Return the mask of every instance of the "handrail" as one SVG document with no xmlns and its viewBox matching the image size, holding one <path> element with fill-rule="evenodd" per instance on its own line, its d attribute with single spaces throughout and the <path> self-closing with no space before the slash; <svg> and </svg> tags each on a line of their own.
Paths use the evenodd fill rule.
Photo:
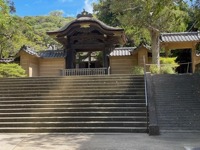
<svg viewBox="0 0 200 150">
<path fill-rule="evenodd" d="M 145 56 L 143 56 L 144 70 L 144 77 L 145 91 L 145 96 L 146 110 L 146 120 L 147 118 L 146 123 L 147 127 L 146 125 L 147 131 L 149 130 L 148 124 L 149 126 L 148 113 L 148 109 L 149 111 L 148 106 L 148 102 L 147 89 L 147 80 L 146 69 L 146 65 Z"/>
<path fill-rule="evenodd" d="M 103 75 L 107 74 L 107 68 L 77 68 L 73 69 L 63 69 L 62 71 L 62 75 L 65 76 L 77 76 L 92 75 Z"/>
</svg>

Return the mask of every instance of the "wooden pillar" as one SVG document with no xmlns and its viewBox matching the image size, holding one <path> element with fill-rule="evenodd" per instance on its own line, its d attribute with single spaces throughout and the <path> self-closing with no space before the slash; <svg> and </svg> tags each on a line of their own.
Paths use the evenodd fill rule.
<svg viewBox="0 0 200 150">
<path fill-rule="evenodd" d="M 108 48 L 105 48 L 103 52 L 103 66 L 104 68 L 108 68 L 108 64 L 109 66 L 108 61 Z"/>
<path fill-rule="evenodd" d="M 90 68 L 91 62 L 91 52 L 88 52 L 88 68 Z"/>
<path fill-rule="evenodd" d="M 192 73 L 196 72 L 195 71 L 196 59 L 196 44 L 195 42 L 192 46 L 191 52 L 192 62 Z"/>
<path fill-rule="evenodd" d="M 170 51 L 171 51 L 167 45 L 165 48 L 165 56 L 168 57 L 169 57 Z"/>
<path fill-rule="evenodd" d="M 76 52 L 76 68 L 79 68 L 80 66 L 80 54 L 79 53 L 77 54 Z"/>
<path fill-rule="evenodd" d="M 72 69 L 73 67 L 73 56 L 74 58 L 73 51 L 70 49 L 68 49 L 67 52 L 67 69 Z"/>
</svg>

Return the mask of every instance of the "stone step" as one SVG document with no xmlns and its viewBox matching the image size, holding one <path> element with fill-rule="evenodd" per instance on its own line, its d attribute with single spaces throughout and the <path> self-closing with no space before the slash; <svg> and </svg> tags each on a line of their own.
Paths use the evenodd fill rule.
<svg viewBox="0 0 200 150">
<path fill-rule="evenodd" d="M 144 87 L 144 83 L 136 82 L 138 83 L 122 82 L 123 83 L 115 82 L 111 83 L 107 82 L 103 83 L 105 82 L 95 83 L 96 82 L 91 83 L 85 82 L 87 83 L 73 83 L 67 84 L 63 82 L 63 83 L 58 84 L 46 83 L 30 83 L 32 84 L 28 83 L 12 83 L 8 84 L 8 83 L 5 84 L 1 83 L 0 86 L 1 90 L 3 88 L 7 88 L 11 86 L 14 87 L 42 87 L 40 86 L 49 87 L 58 87 L 56 88 L 61 87 L 59 88 L 66 87 L 64 88 L 71 87 L 110 87 L 112 88 L 114 86 L 123 86 L 136 87 L 141 88 L 139 87 Z"/>
<path fill-rule="evenodd" d="M 116 88 L 102 89 L 104 88 L 100 89 L 88 89 L 82 88 L 67 89 L 61 88 L 63 89 L 54 89 L 56 88 L 49 89 L 45 89 L 27 88 L 29 89 L 25 88 L 19 88 L 19 87 L 15 89 L 4 89 L 0 90 L 0 93 L 12 93 L 14 92 L 19 93 L 24 92 L 28 93 L 26 92 L 33 93 L 47 93 L 52 92 L 57 93 L 76 92 L 74 93 L 81 92 L 79 93 L 86 92 L 91 92 L 89 93 L 96 92 L 134 92 L 132 93 L 137 92 L 144 92 L 144 88 Z"/>
<path fill-rule="evenodd" d="M 0 87 L 0 91 L 4 91 L 21 90 L 39 90 L 37 91 L 44 90 L 51 90 L 49 91 L 54 90 L 81 90 L 79 91 L 84 90 L 112 90 L 116 89 L 117 90 L 128 90 L 130 88 L 132 90 L 143 90 L 145 89 L 144 85 L 136 85 L 138 86 L 132 85 L 117 85 L 113 86 L 86 86 L 82 87 L 78 86 L 47 86 L 49 87 L 45 86 L 40 86 L 36 87 L 32 86 L 25 86 L 21 87 L 17 86 L 13 87 L 15 86 Z"/>
<path fill-rule="evenodd" d="M 8 113 L 9 112 L 1 112 L 0 115 L 1 118 L 0 119 L 1 121 L 5 119 L 8 120 L 10 119 L 10 122 L 15 119 L 21 120 L 22 119 L 24 121 L 30 119 L 41 119 L 42 122 L 42 119 L 47 120 L 56 120 L 60 118 L 62 119 L 63 118 L 68 117 L 71 119 L 75 119 L 78 117 L 88 117 L 89 115 L 89 120 L 94 118 L 95 117 L 104 117 L 113 118 L 113 116 L 119 118 L 130 118 L 131 120 L 135 118 L 136 117 L 146 117 L 146 110 L 141 110 L 143 111 L 125 112 L 110 112 L 102 111 L 96 112 L 92 111 L 86 112 L 68 112 L 60 111 L 62 112 L 56 111 L 57 112 L 49 111 L 44 112 L 46 111 L 40 112 L 42 111 L 34 112 L 27 111 L 23 112 L 24 111 L 12 112 L 12 111 Z"/>
<path fill-rule="evenodd" d="M 117 108 L 118 107 L 120 108 L 125 107 L 123 108 L 130 107 L 144 107 L 146 106 L 145 103 L 118 103 L 120 104 L 114 103 L 92 103 L 90 104 L 86 103 L 76 104 L 78 103 L 74 104 L 67 104 L 69 103 L 61 104 L 49 104 L 41 103 L 39 104 L 2 104 L 0 105 L 0 109 L 13 108 L 64 108 L 68 109 L 72 108 L 76 109 L 74 108 L 87 107 L 89 110 L 92 106 L 92 108 L 97 107 L 105 107 L 105 109 L 108 108 L 113 107 Z"/>
<path fill-rule="evenodd" d="M 7 99 L 14 100 L 18 100 L 16 99 L 25 100 L 38 100 L 38 99 L 42 100 L 46 100 L 63 99 L 67 100 L 82 99 L 94 99 L 92 100 L 99 99 L 116 99 L 114 98 L 119 99 L 145 99 L 145 95 L 82 95 L 78 96 L 80 95 L 72 96 L 52 96 L 54 97 L 47 95 L 49 96 L 41 96 L 41 97 L 37 95 L 32 96 L 28 95 L 23 95 L 25 96 L 20 96 L 16 97 L 14 96 L 10 97 L 12 96 L 6 97 L 8 96 L 2 97 L 0 95 L 0 100 L 9 100 Z"/>
<path fill-rule="evenodd" d="M 79 107 L 62 107 L 64 108 L 56 107 L 45 108 L 35 107 L 24 107 L 26 108 L 21 107 L 15 108 L 16 107 L 10 108 L 11 107 L 6 108 L 4 107 L 0 109 L 0 113 L 5 112 L 37 112 L 47 112 L 51 111 L 58 112 L 95 112 L 93 111 L 100 112 L 133 112 L 137 111 L 141 112 L 142 111 L 146 111 L 146 108 L 144 107 L 112 107 L 83 107 L 85 108 Z"/>
<path fill-rule="evenodd" d="M 52 83 L 60 83 L 64 82 L 65 83 L 70 83 L 74 82 L 77 83 L 82 82 L 80 83 L 89 82 L 103 82 L 101 81 L 106 82 L 144 82 L 144 78 L 97 78 L 93 79 L 72 79 L 74 80 L 68 79 L 34 79 L 36 80 L 30 79 L 10 79 L 6 80 L 6 79 L 1 80 L 0 78 L 0 83 L 9 83 L 11 82 L 20 83 L 18 82 L 23 83 L 28 83 L 26 82 L 34 83 L 38 83 L 42 82 L 43 83 L 47 82 Z"/>
<path fill-rule="evenodd" d="M 144 92 L 81 92 L 73 93 L 69 92 L 63 93 L 56 93 L 52 92 L 48 93 L 41 93 L 38 91 L 39 92 L 31 93 L 26 93 L 22 92 L 20 93 L 1 93 L 0 97 L 25 97 L 29 96 L 34 97 L 52 96 L 50 97 L 59 96 L 65 96 L 65 97 L 69 96 L 78 95 L 83 97 L 94 96 L 96 97 L 101 96 L 113 96 L 118 95 L 119 97 L 122 96 L 144 96 Z"/>
<path fill-rule="evenodd" d="M 32 122 L 65 122 L 79 122 L 96 121 L 116 121 L 125 122 L 130 121 L 128 122 L 139 121 L 146 122 L 146 117 L 140 117 L 134 116 L 130 117 L 124 116 L 117 116 L 119 117 L 113 116 L 91 116 L 89 117 L 85 116 L 81 116 L 75 117 L 77 116 L 72 117 L 68 117 L 64 116 L 66 117 L 18 117 L 20 118 L 14 117 L 7 117 L 0 118 L 1 123 L 6 122 L 14 122 L 12 123 L 19 122 L 27 122 L 25 123 Z"/>
<path fill-rule="evenodd" d="M 60 77 L 62 76 L 54 77 L 33 77 L 29 78 L 31 77 L 13 78 L 1 78 L 0 81 L 11 81 L 9 80 L 13 81 L 26 80 L 35 80 L 33 81 L 42 80 L 50 80 L 54 81 L 63 80 L 95 80 L 102 79 L 100 80 L 110 79 L 108 80 L 116 79 L 120 80 L 121 79 L 144 79 L 144 76 L 138 75 L 140 76 L 132 75 L 111 75 L 107 76 L 103 75 L 104 76 L 70 76 Z"/>
<path fill-rule="evenodd" d="M 57 99 L 49 100 L 50 99 L 44 100 L 39 99 L 37 100 L 30 100 L 24 99 L 26 100 L 14 99 L 15 100 L 10 99 L 4 100 L 2 99 L 0 102 L 0 104 L 37 104 L 41 103 L 56 104 L 62 104 L 66 103 L 70 104 L 83 103 L 90 103 L 88 104 L 95 103 L 119 103 L 117 104 L 122 103 L 143 103 L 146 101 L 143 99 L 94 99 L 96 100 L 90 99 L 82 99 L 66 100 Z"/>
<path fill-rule="evenodd" d="M 146 127 L 16 127 L 18 128 L 2 127 L 4 128 L 0 128 L 0 133 L 52 133 L 50 132 L 57 133 L 67 133 L 65 132 L 72 133 L 79 133 L 83 132 L 94 133 L 105 133 L 103 132 L 112 133 L 146 133 L 147 131 Z"/>
<path fill-rule="evenodd" d="M 146 127 L 146 122 L 124 122 L 108 121 L 104 122 L 98 121 L 80 122 L 37 122 L 33 121 L 35 122 L 0 122 L 0 128 L 3 127 L 7 127 L 9 126 L 10 128 L 25 127 L 134 127 Z"/>
<path fill-rule="evenodd" d="M 144 76 L 117 75 L 115 76 L 95 76 L 85 77 L 81 76 L 77 77 L 56 77 L 30 78 L 8 79 L 0 79 L 0 132 L 13 133 L 27 133 L 70 132 L 125 132 L 134 132 L 143 133 L 147 132 L 147 124 L 145 99 L 144 90 Z"/>
</svg>

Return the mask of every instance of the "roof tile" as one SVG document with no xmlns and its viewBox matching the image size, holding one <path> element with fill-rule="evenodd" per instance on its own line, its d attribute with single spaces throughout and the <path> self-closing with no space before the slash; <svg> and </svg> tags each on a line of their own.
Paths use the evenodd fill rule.
<svg viewBox="0 0 200 150">
<path fill-rule="evenodd" d="M 200 35 L 199 31 L 197 32 L 185 32 L 169 33 L 162 33 L 160 37 L 161 41 L 164 42 L 183 42 L 192 41 L 190 42 L 196 41 L 200 41 Z"/>
</svg>

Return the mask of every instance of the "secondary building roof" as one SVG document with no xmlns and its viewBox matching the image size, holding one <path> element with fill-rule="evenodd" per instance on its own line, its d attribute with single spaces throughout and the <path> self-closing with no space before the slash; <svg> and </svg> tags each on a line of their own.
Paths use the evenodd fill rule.
<svg viewBox="0 0 200 150">
<path fill-rule="evenodd" d="M 169 33 L 162 33 L 160 37 L 162 43 L 163 42 L 194 42 L 194 41 L 196 42 L 200 41 L 200 33 L 199 31 L 197 32 L 185 32 Z"/>
<path fill-rule="evenodd" d="M 20 51 L 24 51 L 29 54 L 37 57 L 44 58 L 62 58 L 66 57 L 66 53 L 65 55 L 64 50 L 46 50 L 38 52 L 37 52 L 33 49 L 31 49 L 31 48 L 27 46 L 23 46 Z"/>
<path fill-rule="evenodd" d="M 0 63 L 9 63 L 14 62 L 14 59 L 12 58 L 2 58 L 1 60 L 0 58 Z"/>
<path fill-rule="evenodd" d="M 65 57 L 66 56 L 63 50 L 45 50 L 47 51 L 42 51 L 38 53 L 40 57 L 45 58 L 56 58 Z"/>
<path fill-rule="evenodd" d="M 115 48 L 110 54 L 110 56 L 130 56 L 132 53 L 135 48 L 136 50 L 136 47 L 121 47 L 119 48 Z"/>
<path fill-rule="evenodd" d="M 135 53 L 136 53 L 143 48 L 147 49 L 147 51 L 151 53 L 151 47 L 143 43 L 142 43 L 137 47 L 123 47 L 115 48 L 110 54 L 110 56 L 129 56 L 134 54 Z"/>
</svg>

